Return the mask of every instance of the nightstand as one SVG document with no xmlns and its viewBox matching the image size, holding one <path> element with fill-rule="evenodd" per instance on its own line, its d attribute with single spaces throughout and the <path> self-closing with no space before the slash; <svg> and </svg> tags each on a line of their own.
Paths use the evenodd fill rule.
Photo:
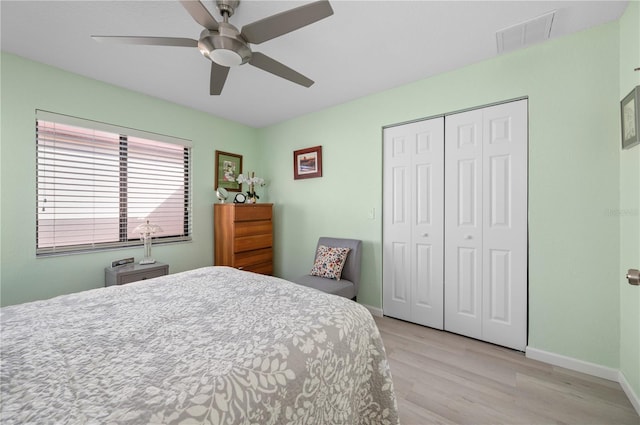
<svg viewBox="0 0 640 425">
<path fill-rule="evenodd" d="M 143 265 L 135 264 L 117 267 L 105 267 L 105 286 L 119 285 L 152 278 L 167 275 L 169 271 L 169 265 L 164 263 L 156 262 L 157 263 Z"/>
</svg>

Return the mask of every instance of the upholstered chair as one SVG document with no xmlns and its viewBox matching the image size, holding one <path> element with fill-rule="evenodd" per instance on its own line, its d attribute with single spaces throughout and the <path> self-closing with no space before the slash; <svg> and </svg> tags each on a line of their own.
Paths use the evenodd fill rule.
<svg viewBox="0 0 640 425">
<path fill-rule="evenodd" d="M 356 300 L 360 281 L 361 273 L 362 240 L 327 237 L 320 237 L 317 244 L 314 262 L 318 259 L 320 246 L 344 248 L 350 248 L 343 267 L 340 279 L 335 279 L 308 274 L 295 279 L 294 282 L 301 285 L 317 289 L 321 291 Z"/>
</svg>

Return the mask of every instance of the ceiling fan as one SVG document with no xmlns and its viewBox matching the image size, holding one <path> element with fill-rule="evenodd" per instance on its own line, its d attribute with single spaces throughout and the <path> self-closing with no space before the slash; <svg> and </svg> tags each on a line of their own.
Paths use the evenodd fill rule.
<svg viewBox="0 0 640 425">
<path fill-rule="evenodd" d="M 222 92 L 230 67 L 241 65 L 246 63 L 303 86 L 309 87 L 315 82 L 263 53 L 252 51 L 248 43 L 259 44 L 303 27 L 332 15 L 333 11 L 328 0 L 321 0 L 279 13 L 244 26 L 240 31 L 228 22 L 241 0 L 215 0 L 223 20 L 219 23 L 199 0 L 180 0 L 181 4 L 197 23 L 204 27 L 198 40 L 187 38 L 162 37 L 114 36 L 92 36 L 95 41 L 127 44 L 184 47 L 197 47 L 204 56 L 211 60 L 210 95 L 218 95 Z"/>
</svg>

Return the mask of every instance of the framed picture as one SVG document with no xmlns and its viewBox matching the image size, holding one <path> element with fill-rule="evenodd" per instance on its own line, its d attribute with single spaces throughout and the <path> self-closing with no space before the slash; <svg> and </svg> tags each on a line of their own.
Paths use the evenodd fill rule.
<svg viewBox="0 0 640 425">
<path fill-rule="evenodd" d="M 640 86 L 636 86 L 620 103 L 621 123 L 622 148 L 627 149 L 640 143 Z"/>
<path fill-rule="evenodd" d="M 242 173 L 242 156 L 235 154 L 216 150 L 215 155 L 216 173 L 215 190 L 222 188 L 232 192 L 241 192 L 241 184 L 237 183 L 236 177 Z"/>
<path fill-rule="evenodd" d="M 294 179 L 300 179 L 322 177 L 322 146 L 317 146 L 309 148 L 294 151 L 293 155 Z"/>
</svg>

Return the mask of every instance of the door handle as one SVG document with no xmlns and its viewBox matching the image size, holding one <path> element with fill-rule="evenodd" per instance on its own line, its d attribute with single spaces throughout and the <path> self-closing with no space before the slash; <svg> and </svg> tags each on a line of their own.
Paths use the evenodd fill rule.
<svg viewBox="0 0 640 425">
<path fill-rule="evenodd" d="M 629 284 L 631 285 L 638 286 L 640 285 L 640 270 L 636 269 L 629 269 L 627 273 L 626 278 L 627 279 Z"/>
<path fill-rule="evenodd" d="M 422 237 L 423 235 L 423 237 L 427 237 L 430 235 L 427 233 L 423 233 Z"/>
<path fill-rule="evenodd" d="M 464 239 L 469 240 L 471 240 L 472 239 L 472 235 L 465 235 Z"/>
</svg>

